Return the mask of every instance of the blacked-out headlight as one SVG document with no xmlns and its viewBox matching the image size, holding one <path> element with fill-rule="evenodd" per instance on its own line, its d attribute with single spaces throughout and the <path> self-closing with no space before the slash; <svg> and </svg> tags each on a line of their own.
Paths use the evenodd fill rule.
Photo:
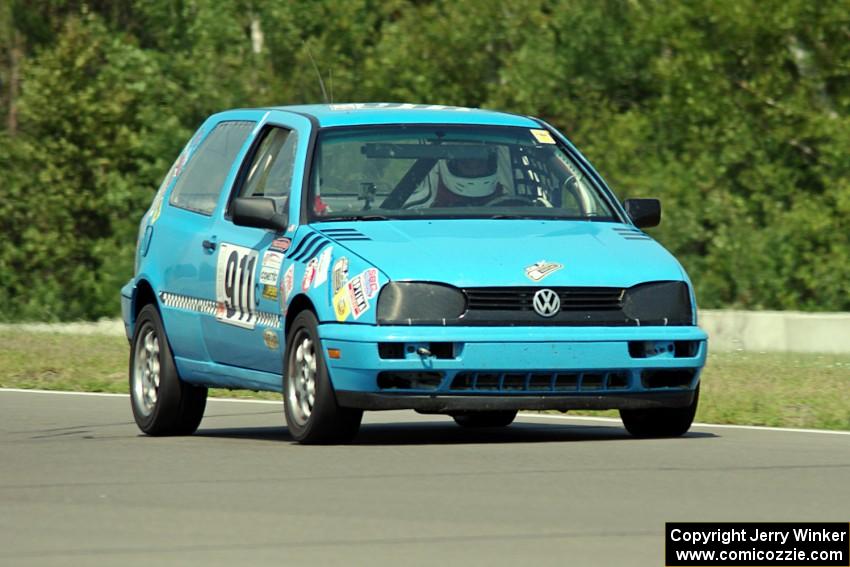
<svg viewBox="0 0 850 567">
<path fill-rule="evenodd" d="M 653 282 L 634 286 L 626 290 L 623 301 L 623 311 L 627 318 L 639 321 L 639 325 L 694 325 L 688 285 L 684 282 Z"/>
<path fill-rule="evenodd" d="M 444 284 L 413 282 L 391 282 L 383 287 L 379 296 L 377 310 L 377 324 L 422 325 L 432 324 L 444 325 L 446 320 L 455 320 L 463 314 L 466 308 L 466 297 L 460 289 Z"/>
</svg>

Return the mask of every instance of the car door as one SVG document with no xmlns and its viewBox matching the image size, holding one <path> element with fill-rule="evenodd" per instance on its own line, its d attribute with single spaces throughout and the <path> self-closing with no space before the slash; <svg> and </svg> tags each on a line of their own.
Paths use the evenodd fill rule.
<svg viewBox="0 0 850 567">
<path fill-rule="evenodd" d="M 214 281 L 210 260 L 214 243 L 209 240 L 215 223 L 214 216 L 233 163 L 244 148 L 258 118 L 244 112 L 237 115 L 214 117 L 204 123 L 184 150 L 164 183 L 165 196 L 155 205 L 147 229 L 151 244 L 147 256 L 149 260 L 145 265 L 146 275 L 156 282 L 164 321 L 178 366 L 182 368 L 186 361 L 204 362 L 209 359 L 202 340 L 201 321 L 209 307 L 214 306 L 214 298 L 209 292 L 210 283 Z"/>
<path fill-rule="evenodd" d="M 273 374 L 258 379 L 278 383 L 282 370 L 281 344 L 282 340 L 280 277 L 283 272 L 285 256 L 295 228 L 291 223 L 287 231 L 279 233 L 269 230 L 235 225 L 229 213 L 229 205 L 236 197 L 265 197 L 273 199 L 277 210 L 289 214 L 295 177 L 300 183 L 301 175 L 294 175 L 299 147 L 307 141 L 292 124 L 277 120 L 263 125 L 242 165 L 222 214 L 213 227 L 217 240 L 215 255 L 215 282 L 216 313 L 204 319 L 203 331 L 206 347 L 214 363 Z"/>
</svg>

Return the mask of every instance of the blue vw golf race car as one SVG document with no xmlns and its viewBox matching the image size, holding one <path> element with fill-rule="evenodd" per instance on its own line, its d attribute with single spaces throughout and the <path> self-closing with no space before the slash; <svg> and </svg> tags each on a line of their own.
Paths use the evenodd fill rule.
<svg viewBox="0 0 850 567">
<path fill-rule="evenodd" d="M 283 394 L 286 423 L 293 438 L 303 443 L 347 441 L 356 436 L 364 410 L 411 409 L 424 413 L 449 414 L 463 427 L 510 425 L 519 410 L 619 409 L 627 431 L 637 436 L 678 436 L 689 430 L 698 402 L 700 373 L 706 359 L 707 335 L 698 327 L 693 287 L 677 260 L 641 229 L 660 223 L 660 203 L 652 198 L 619 201 L 586 159 L 561 133 L 537 118 L 484 110 L 408 104 L 371 103 L 293 106 L 225 111 L 207 119 L 187 144 L 162 183 L 140 225 L 134 277 L 121 289 L 123 318 L 131 347 L 129 374 L 132 410 L 140 430 L 152 435 L 191 434 L 203 417 L 208 387 L 278 391 Z"/>
</svg>

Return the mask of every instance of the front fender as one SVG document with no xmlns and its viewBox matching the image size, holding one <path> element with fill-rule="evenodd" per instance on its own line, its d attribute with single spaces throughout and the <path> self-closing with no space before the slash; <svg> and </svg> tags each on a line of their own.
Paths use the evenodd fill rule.
<svg viewBox="0 0 850 567">
<path fill-rule="evenodd" d="M 312 242 L 306 242 L 299 251 L 297 243 L 292 246 L 292 252 L 288 256 L 290 263 L 283 275 L 281 284 L 286 314 L 297 297 L 306 296 L 315 308 L 319 322 L 346 323 L 376 325 L 376 304 L 379 290 L 390 280 L 382 271 L 337 242 L 327 239 L 319 243 Z M 303 242 L 310 238 L 309 234 L 297 241 Z"/>
</svg>

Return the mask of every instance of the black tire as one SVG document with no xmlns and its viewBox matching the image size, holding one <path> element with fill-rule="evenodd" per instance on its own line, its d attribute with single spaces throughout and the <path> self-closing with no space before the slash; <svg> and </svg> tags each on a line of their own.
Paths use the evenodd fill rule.
<svg viewBox="0 0 850 567">
<path fill-rule="evenodd" d="M 506 410 L 504 411 L 489 411 L 473 412 L 458 414 L 452 416 L 455 421 L 459 426 L 473 428 L 496 427 L 505 427 L 511 424 L 517 415 L 517 411 Z"/>
<path fill-rule="evenodd" d="M 196 431 L 203 417 L 207 395 L 207 388 L 191 385 L 180 380 L 166 334 L 156 305 L 145 305 L 137 318 L 131 345 L 129 368 L 130 401 L 136 423 L 143 432 L 151 436 L 188 435 Z"/>
<path fill-rule="evenodd" d="M 692 403 L 688 406 L 680 408 L 665 408 L 638 410 L 620 410 L 620 415 L 625 427 L 630 434 L 639 438 L 651 438 L 678 437 L 684 435 L 690 428 L 695 416 L 699 399 L 699 385 L 695 393 Z"/>
<path fill-rule="evenodd" d="M 349 442 L 357 435 L 363 415 L 363 410 L 340 407 L 337 403 L 323 355 L 316 317 L 309 311 L 303 311 L 294 318 L 291 328 L 287 333 L 283 383 L 284 411 L 288 429 L 292 437 L 301 444 Z"/>
</svg>

